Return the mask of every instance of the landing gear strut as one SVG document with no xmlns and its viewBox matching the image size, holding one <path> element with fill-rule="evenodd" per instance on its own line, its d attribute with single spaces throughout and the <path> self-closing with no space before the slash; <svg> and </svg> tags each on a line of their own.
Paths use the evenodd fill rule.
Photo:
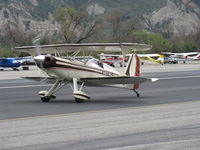
<svg viewBox="0 0 200 150">
<path fill-rule="evenodd" d="M 41 97 L 41 101 L 44 102 L 48 102 L 52 99 L 56 99 L 56 96 L 52 94 L 54 94 L 55 93 L 65 85 L 64 83 L 63 85 L 63 80 L 56 80 L 55 84 L 51 87 L 49 91 L 41 91 L 37 94 Z"/>
<path fill-rule="evenodd" d="M 78 80 L 75 78 L 73 78 L 73 91 L 74 89 L 73 95 L 75 99 L 76 104 L 77 103 L 81 103 L 85 101 L 86 100 L 90 99 L 90 98 L 87 94 L 82 91 L 83 85 L 84 87 L 84 83 L 83 81 L 79 89 L 78 84 Z"/>
<path fill-rule="evenodd" d="M 132 90 L 136 93 L 137 97 L 140 97 L 140 95 L 138 91 L 134 89 Z"/>
</svg>

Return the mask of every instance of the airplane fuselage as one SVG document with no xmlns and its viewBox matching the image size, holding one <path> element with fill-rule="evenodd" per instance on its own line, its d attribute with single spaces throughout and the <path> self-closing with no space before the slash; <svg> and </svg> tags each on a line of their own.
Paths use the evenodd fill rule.
<svg viewBox="0 0 200 150">
<path fill-rule="evenodd" d="M 88 61 L 86 64 L 80 62 L 76 62 L 66 59 L 56 57 L 52 56 L 43 56 L 45 57 L 43 62 L 42 63 L 42 64 L 37 61 L 36 62 L 37 66 L 44 71 L 50 76 L 56 78 L 71 80 L 74 78 L 81 79 L 79 78 L 96 77 L 104 77 L 119 76 L 119 73 L 113 68 L 106 64 L 102 64 L 102 63 L 96 61 L 96 63 Z"/>
</svg>

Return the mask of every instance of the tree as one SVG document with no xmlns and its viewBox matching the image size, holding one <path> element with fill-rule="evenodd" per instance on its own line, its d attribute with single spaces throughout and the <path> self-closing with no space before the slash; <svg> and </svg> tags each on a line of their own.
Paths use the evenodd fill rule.
<svg viewBox="0 0 200 150">
<path fill-rule="evenodd" d="M 133 31 L 141 29 L 142 25 L 140 23 L 139 18 L 135 17 L 135 18 L 130 17 L 132 16 L 126 15 L 125 16 L 124 12 L 118 9 L 114 9 L 109 13 L 108 14 L 106 18 L 109 24 L 110 22 L 112 30 L 112 34 L 111 41 L 114 42 L 124 42 L 127 36 Z"/>
<path fill-rule="evenodd" d="M 91 21 L 88 14 L 85 9 L 82 8 L 79 10 L 78 11 L 73 8 L 59 8 L 53 15 L 53 20 L 57 22 L 59 24 L 60 30 L 62 33 L 66 43 L 80 43 L 85 40 L 89 38 L 98 32 L 101 28 L 102 23 L 98 20 Z"/>
<path fill-rule="evenodd" d="M 143 27 L 140 22 L 139 18 L 137 17 L 127 20 L 125 20 L 122 25 L 123 25 L 121 31 L 120 41 L 118 42 L 126 42 L 127 36 L 128 38 L 130 34 L 135 31 L 140 31 Z"/>
<path fill-rule="evenodd" d="M 16 27 L 11 26 L 9 22 L 6 24 L 5 24 L 3 28 L 4 30 L 0 37 L 1 41 L 0 39 L 2 45 L 6 45 L 8 47 L 12 47 L 16 45 L 28 45 L 26 44 L 30 45 L 31 43 L 32 38 L 34 37 L 34 33 L 32 32 L 25 32 L 22 28 Z"/>
<path fill-rule="evenodd" d="M 111 24 L 112 28 L 112 41 L 116 41 L 120 38 L 118 37 L 120 32 L 120 28 L 122 24 L 122 20 L 123 12 L 120 10 L 116 9 L 112 11 L 107 15 L 107 21 Z"/>
<path fill-rule="evenodd" d="M 173 43 L 169 40 L 168 40 L 161 35 L 162 34 L 156 33 L 158 34 L 153 33 L 149 33 L 144 31 L 134 31 L 128 36 L 126 41 L 129 42 L 144 43 L 152 45 L 152 51 L 158 53 L 165 51 L 171 51 L 173 48 Z"/>
</svg>

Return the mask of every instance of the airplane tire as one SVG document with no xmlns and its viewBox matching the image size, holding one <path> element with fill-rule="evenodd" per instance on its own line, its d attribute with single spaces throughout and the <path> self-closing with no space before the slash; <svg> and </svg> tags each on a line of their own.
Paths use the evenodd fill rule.
<svg viewBox="0 0 200 150">
<path fill-rule="evenodd" d="M 140 97 L 140 95 L 141 94 L 137 93 L 137 97 Z"/>
<path fill-rule="evenodd" d="M 75 98 L 75 102 L 78 103 L 83 103 L 85 101 L 82 99 Z"/>
<path fill-rule="evenodd" d="M 50 97 L 46 96 L 48 97 L 41 97 L 41 101 L 44 102 L 49 102 L 50 101 Z"/>
</svg>

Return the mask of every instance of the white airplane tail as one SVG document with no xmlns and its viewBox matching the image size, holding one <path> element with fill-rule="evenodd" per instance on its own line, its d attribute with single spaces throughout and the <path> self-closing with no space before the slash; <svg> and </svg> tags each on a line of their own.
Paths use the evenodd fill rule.
<svg viewBox="0 0 200 150">
<path fill-rule="evenodd" d="M 141 75 L 140 66 L 140 60 L 139 56 L 135 54 L 131 54 L 125 69 L 124 72 L 125 73 L 122 75 L 129 76 L 135 77 L 133 76 L 139 77 Z M 139 83 L 136 83 L 132 85 L 132 84 L 125 85 L 128 87 L 126 88 L 134 89 L 138 89 L 139 87 Z"/>
</svg>

